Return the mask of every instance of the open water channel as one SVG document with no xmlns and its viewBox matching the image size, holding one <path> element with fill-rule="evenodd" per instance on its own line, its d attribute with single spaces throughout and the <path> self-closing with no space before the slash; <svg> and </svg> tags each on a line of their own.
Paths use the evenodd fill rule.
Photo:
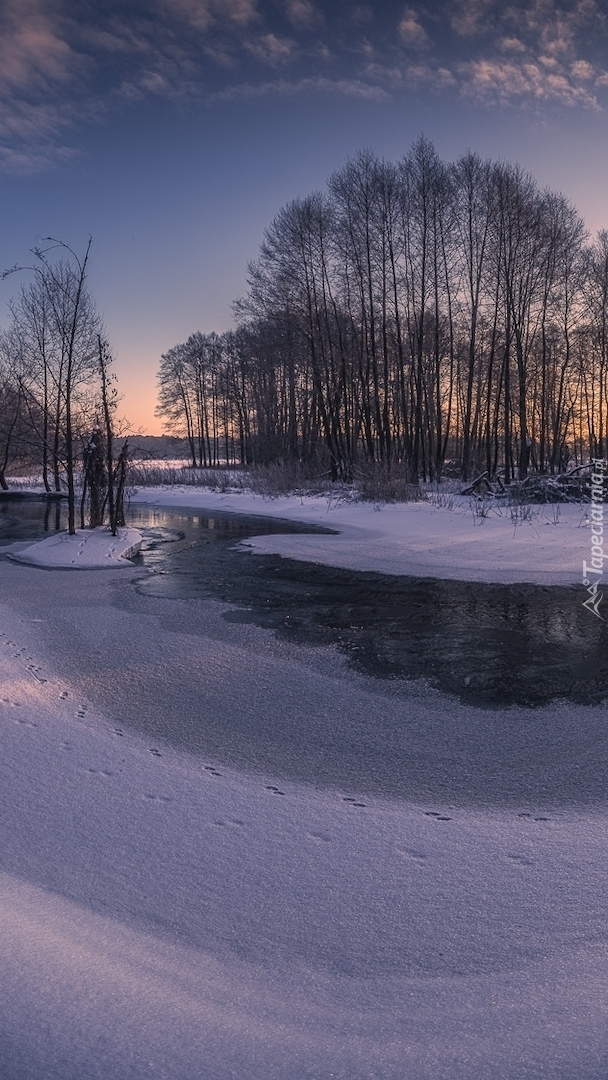
<svg viewBox="0 0 608 1080">
<path fill-rule="evenodd" d="M 299 644 L 336 646 L 360 672 L 380 679 L 406 680 L 423 678 L 466 703 L 479 706 L 540 705 L 557 698 L 590 705 L 608 698 L 608 626 L 583 608 L 580 588 L 469 583 L 357 572 L 251 553 L 238 543 L 259 534 L 326 531 L 284 520 L 176 509 L 169 511 L 139 505 L 129 510 L 128 523 L 142 530 L 145 540 L 135 564 L 147 572 L 138 576 L 136 587 L 141 594 L 167 598 L 211 598 L 231 604 L 223 618 L 231 622 L 251 622 Z M 14 498 L 0 501 L 0 547 L 16 540 L 39 538 L 65 526 L 65 504 Z"/>
</svg>

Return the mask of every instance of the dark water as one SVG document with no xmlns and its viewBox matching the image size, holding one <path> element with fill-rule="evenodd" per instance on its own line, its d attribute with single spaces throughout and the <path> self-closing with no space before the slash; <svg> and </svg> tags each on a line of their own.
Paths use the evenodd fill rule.
<svg viewBox="0 0 608 1080">
<path fill-rule="evenodd" d="M 67 529 L 67 502 L 63 500 L 48 500 L 44 498 L 9 498 L 0 496 L 0 546 L 19 540 L 42 539 L 51 532 Z"/>
<path fill-rule="evenodd" d="M 151 575 L 137 585 L 141 593 L 162 597 L 209 597 L 228 601 L 242 609 L 225 614 L 227 621 L 255 623 L 301 644 L 338 646 L 360 672 L 377 677 L 397 679 L 427 678 L 442 689 L 470 703 L 482 705 L 542 704 L 558 696 L 588 705 L 608 697 L 608 635 L 606 625 L 582 607 L 581 589 L 519 585 L 488 585 L 355 572 L 233 550 L 234 544 L 244 537 L 267 533 L 313 531 L 285 522 L 217 514 L 179 517 L 157 512 L 142 558 Z M 131 521 L 148 531 L 152 523 L 147 510 L 133 510 Z M 181 537 L 172 539 L 164 530 L 177 528 Z"/>
<path fill-rule="evenodd" d="M 232 622 L 252 622 L 300 644 L 337 646 L 360 672 L 379 678 L 409 680 L 422 677 L 471 705 L 539 705 L 559 697 L 587 705 L 608 698 L 608 625 L 583 608 L 583 589 L 524 585 L 495 585 L 390 576 L 344 570 L 233 549 L 242 538 L 261 534 L 323 531 L 284 521 L 237 515 L 134 507 L 129 514 L 129 523 L 143 530 L 145 539 L 139 562 L 149 573 L 136 584 L 143 595 L 171 598 L 215 598 L 236 606 L 223 617 Z M 13 505 L 5 518 L 0 505 L 0 539 L 44 534 L 45 505 L 31 504 L 26 507 Z M 45 527 L 54 529 L 56 509 L 53 505 Z M 7 528 L 9 517 L 17 522 Z"/>
</svg>

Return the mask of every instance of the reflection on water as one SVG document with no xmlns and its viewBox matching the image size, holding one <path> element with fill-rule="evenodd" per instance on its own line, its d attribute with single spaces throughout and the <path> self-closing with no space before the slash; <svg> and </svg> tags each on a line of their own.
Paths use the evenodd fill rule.
<svg viewBox="0 0 608 1080">
<path fill-rule="evenodd" d="M 152 520 L 142 508 L 133 524 L 155 526 L 141 557 L 151 575 L 137 586 L 142 593 L 162 597 L 212 597 L 231 602 L 241 609 L 224 615 L 230 621 L 256 623 L 301 644 L 338 646 L 358 670 L 376 677 L 409 679 L 425 677 L 444 690 L 477 705 L 541 704 L 558 697 L 588 704 L 608 697 L 608 636 L 606 625 L 582 608 L 581 589 L 519 585 L 494 585 L 402 577 L 356 572 L 234 550 L 234 544 L 242 538 L 266 533 L 313 531 L 290 523 L 226 515 L 200 516 L 155 514 Z"/>
<path fill-rule="evenodd" d="M 0 546 L 17 541 L 30 539 L 34 540 L 42 538 L 50 532 L 67 529 L 67 500 L 39 498 L 0 498 Z"/>
<path fill-rule="evenodd" d="M 239 540 L 261 534 L 323 531 L 284 521 L 227 514 L 190 513 L 135 506 L 129 513 L 129 523 L 143 530 L 145 538 L 139 562 L 149 573 L 135 583 L 142 595 L 180 599 L 215 598 L 235 605 L 224 617 L 231 622 L 252 622 L 300 644 L 337 646 L 357 669 L 371 676 L 394 679 L 425 678 L 468 703 L 482 705 L 541 704 L 558 697 L 586 704 L 608 698 L 608 632 L 606 624 L 582 608 L 581 589 L 519 585 L 488 585 L 353 572 L 234 549 Z M 12 539 L 41 535 L 55 524 L 54 514 L 65 515 L 65 506 L 48 508 L 43 504 L 11 505 Z M 0 538 L 8 519 L 0 506 Z"/>
</svg>

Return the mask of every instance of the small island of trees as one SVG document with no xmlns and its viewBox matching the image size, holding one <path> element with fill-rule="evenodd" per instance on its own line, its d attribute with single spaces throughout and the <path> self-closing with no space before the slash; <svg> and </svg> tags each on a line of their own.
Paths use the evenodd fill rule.
<svg viewBox="0 0 608 1080">
<path fill-rule="evenodd" d="M 533 472 L 553 474 L 606 453 L 608 384 L 608 232 L 590 242 L 580 215 L 564 196 L 542 188 L 519 167 L 467 154 L 453 165 L 441 162 L 432 144 L 421 138 L 396 165 L 363 151 L 330 178 L 327 191 L 292 201 L 278 213 L 265 235 L 258 259 L 249 266 L 249 294 L 235 305 L 238 327 L 221 335 L 196 333 L 161 357 L 158 414 L 172 431 L 188 438 L 192 465 L 255 464 L 277 461 L 326 462 L 330 478 L 350 481 L 359 466 L 369 462 L 403 473 L 412 484 L 447 476 L 500 475 L 506 485 Z"/>
</svg>

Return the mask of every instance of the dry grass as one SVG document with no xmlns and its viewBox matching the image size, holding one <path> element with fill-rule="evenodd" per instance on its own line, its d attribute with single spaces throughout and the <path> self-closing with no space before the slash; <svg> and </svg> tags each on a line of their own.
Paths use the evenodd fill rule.
<svg viewBox="0 0 608 1080">
<path fill-rule="evenodd" d="M 282 459 L 271 463 L 243 468 L 195 468 L 177 463 L 161 462 L 130 462 L 128 483 L 130 487 L 175 486 L 194 487 L 221 492 L 250 490 L 269 499 L 290 496 L 321 496 L 340 501 L 369 501 L 379 505 L 390 503 L 419 501 L 427 498 L 425 491 L 410 482 L 404 467 L 397 465 L 389 467 L 380 463 L 365 462 L 355 466 L 352 483 L 331 480 L 328 462 L 321 458 L 314 462 L 308 463 L 290 459 Z"/>
<path fill-rule="evenodd" d="M 378 505 L 390 503 L 404 503 L 425 500 L 427 496 L 420 486 L 412 483 L 406 468 L 400 464 L 391 464 L 372 462 L 366 462 L 354 467 L 354 485 L 358 498 L 364 501 L 371 501 Z"/>
<path fill-rule="evenodd" d="M 128 481 L 130 487 L 183 486 L 202 488 L 222 492 L 242 490 L 249 486 L 246 480 L 247 474 L 238 470 L 202 468 L 148 462 L 144 463 L 133 462 L 129 464 Z"/>
</svg>

